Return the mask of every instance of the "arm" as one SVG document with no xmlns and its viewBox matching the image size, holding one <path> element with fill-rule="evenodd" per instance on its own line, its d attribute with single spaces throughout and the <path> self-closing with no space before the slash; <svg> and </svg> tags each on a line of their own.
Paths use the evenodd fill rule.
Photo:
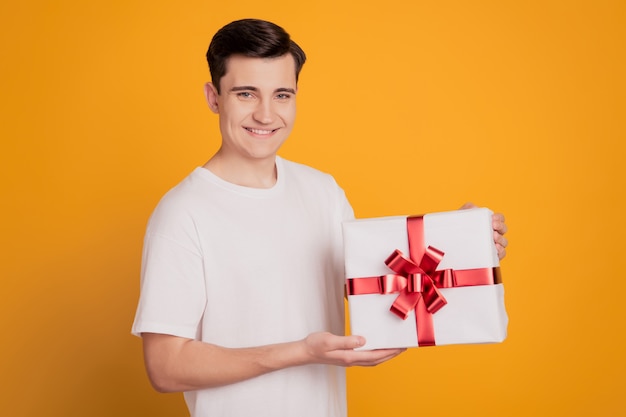
<svg viewBox="0 0 626 417">
<path fill-rule="evenodd" d="M 325 364 L 341 366 L 373 366 L 395 357 L 406 349 L 387 349 L 364 351 L 356 351 L 352 349 L 364 345 L 364 339 L 359 336 L 337 336 L 326 332 L 314 333 L 299 341 L 247 348 L 232 349 L 184 338 L 164 334 L 142 333 L 146 368 L 151 382 L 158 392 L 173 392 L 194 390 L 231 384 L 284 368 L 310 364 Z"/>
<path fill-rule="evenodd" d="M 494 213 L 492 217 L 492 222 L 494 241 L 498 254 L 499 260 L 503 259 L 506 255 L 506 248 L 508 244 L 508 240 L 504 236 L 508 229 L 506 224 L 504 215 L 500 213 Z M 463 205 L 460 209 L 466 209 L 478 207 L 472 203 L 468 202 Z"/>
</svg>

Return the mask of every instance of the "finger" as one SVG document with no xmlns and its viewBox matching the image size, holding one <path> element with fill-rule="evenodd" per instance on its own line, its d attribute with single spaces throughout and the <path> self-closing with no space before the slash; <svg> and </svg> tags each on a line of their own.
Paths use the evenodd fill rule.
<svg viewBox="0 0 626 417">
<path fill-rule="evenodd" d="M 500 245 L 497 244 L 496 247 L 498 255 L 499 260 L 502 260 L 506 255 L 506 249 Z"/>
<path fill-rule="evenodd" d="M 332 350 L 340 349 L 343 350 L 349 350 L 361 347 L 365 344 L 365 338 L 361 336 L 355 335 L 349 336 L 335 336 L 333 345 Z"/>
<path fill-rule="evenodd" d="M 376 359 L 375 364 L 377 365 L 384 362 L 394 358 L 407 350 L 406 348 L 401 348 L 403 349 L 385 349 L 377 351 L 377 353 L 381 355 Z"/>
<path fill-rule="evenodd" d="M 503 223 L 505 222 L 505 218 L 503 214 L 501 213 L 493 213 L 492 218 L 495 222 L 496 221 Z"/>
<path fill-rule="evenodd" d="M 471 202 L 467 202 L 459 209 L 465 209 L 476 208 L 477 206 Z"/>
<path fill-rule="evenodd" d="M 408 349 L 402 348 L 400 349 L 380 349 L 365 351 L 357 351 L 353 352 L 354 355 L 351 362 L 351 365 L 362 366 L 374 366 L 380 364 L 393 358 L 397 356 Z"/>
<path fill-rule="evenodd" d="M 504 234 L 508 231 L 508 228 L 504 220 L 504 216 L 500 215 L 496 215 L 494 214 L 492 218 L 492 229 L 496 231 L 503 235 Z"/>
<path fill-rule="evenodd" d="M 504 249 L 505 248 L 508 246 L 508 239 L 504 236 L 496 231 L 494 231 L 493 234 L 494 243 L 501 245 Z"/>
</svg>

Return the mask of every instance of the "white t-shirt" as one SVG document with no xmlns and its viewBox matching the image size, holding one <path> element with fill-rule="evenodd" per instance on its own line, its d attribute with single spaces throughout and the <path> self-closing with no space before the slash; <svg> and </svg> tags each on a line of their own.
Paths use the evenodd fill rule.
<svg viewBox="0 0 626 417">
<path fill-rule="evenodd" d="M 330 175 L 277 157 L 277 183 L 271 189 L 255 189 L 228 183 L 204 168 L 198 168 L 163 197 L 150 218 L 144 244 L 140 299 L 132 331 L 136 336 L 143 332 L 161 333 L 196 339 L 227 347 L 245 347 L 299 340 L 313 332 L 324 331 L 344 335 L 344 273 L 341 221 L 353 218 L 353 212 L 342 190 Z M 192 417 L 262 417 L 341 417 L 346 415 L 345 370 L 339 366 L 309 365 L 280 370 L 232 385 L 184 393 Z"/>
</svg>

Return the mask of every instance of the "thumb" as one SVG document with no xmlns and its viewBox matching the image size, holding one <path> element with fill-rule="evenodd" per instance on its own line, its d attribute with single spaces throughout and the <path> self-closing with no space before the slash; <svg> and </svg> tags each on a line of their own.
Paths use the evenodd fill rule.
<svg viewBox="0 0 626 417">
<path fill-rule="evenodd" d="M 352 335 L 347 337 L 346 343 L 344 347 L 346 349 L 353 349 L 361 347 L 366 344 L 365 343 L 365 338 L 361 336 Z"/>
</svg>

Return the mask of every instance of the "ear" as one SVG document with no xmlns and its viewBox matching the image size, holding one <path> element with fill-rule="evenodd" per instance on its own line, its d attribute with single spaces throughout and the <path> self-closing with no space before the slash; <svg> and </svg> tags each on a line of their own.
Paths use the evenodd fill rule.
<svg viewBox="0 0 626 417">
<path fill-rule="evenodd" d="M 216 89 L 212 82 L 207 82 L 204 87 L 204 90 L 207 103 L 210 109 L 213 113 L 218 114 L 219 112 L 218 103 L 218 99 L 219 95 Z"/>
</svg>

